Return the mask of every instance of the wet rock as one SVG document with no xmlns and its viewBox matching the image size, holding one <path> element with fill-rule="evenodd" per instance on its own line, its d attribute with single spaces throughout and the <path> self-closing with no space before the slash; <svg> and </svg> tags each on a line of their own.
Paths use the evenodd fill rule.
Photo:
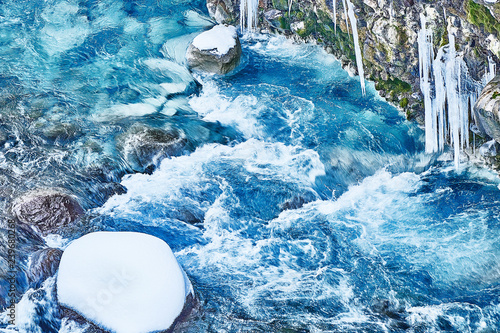
<svg viewBox="0 0 500 333">
<path fill-rule="evenodd" d="M 235 19 L 233 9 L 233 4 L 231 0 L 207 0 L 207 7 L 209 14 L 212 18 L 216 20 L 216 22 L 220 24 L 225 23 L 232 23 Z"/>
<path fill-rule="evenodd" d="M 33 254 L 28 268 L 28 278 L 30 287 L 35 288 L 39 288 L 44 281 L 48 278 L 54 275 L 57 271 L 61 257 L 63 252 L 59 249 L 53 248 L 47 248 L 38 251 Z"/>
<path fill-rule="evenodd" d="M 493 140 L 490 140 L 482 145 L 479 150 L 481 156 L 486 157 L 493 157 L 497 156 L 499 151 L 500 151 L 500 145 L 497 141 Z"/>
<path fill-rule="evenodd" d="M 315 194 L 309 193 L 311 192 L 308 192 L 296 195 L 295 195 L 290 199 L 285 202 L 281 207 L 281 211 L 288 210 L 298 209 L 300 208 L 305 204 L 315 200 L 316 199 L 314 195 Z"/>
<path fill-rule="evenodd" d="M 190 45 L 187 51 L 186 56 L 188 66 L 192 69 L 198 70 L 211 73 L 221 74 L 226 74 L 235 68 L 239 64 L 242 51 L 240 42 L 234 27 L 222 25 L 218 25 L 213 28 L 197 36 Z"/>
<path fill-rule="evenodd" d="M 50 126 L 43 131 L 43 136 L 50 141 L 54 141 L 58 140 L 63 141 L 67 141 L 75 139 L 83 134 L 79 126 L 74 124 L 66 123 L 55 124 Z"/>
<path fill-rule="evenodd" d="M 486 86 L 481 93 L 474 107 L 474 112 L 476 124 L 479 131 L 484 137 L 488 137 L 493 139 L 497 142 L 500 142 L 500 75 L 496 75 Z"/>
<path fill-rule="evenodd" d="M 4 145 L 7 141 L 8 140 L 8 136 L 6 132 L 1 128 L 0 129 L 0 147 Z"/>
<path fill-rule="evenodd" d="M 183 131 L 177 129 L 171 128 L 166 129 L 149 127 L 144 125 L 134 125 L 125 133 L 117 138 L 117 146 L 125 159 L 135 171 L 144 172 L 155 168 L 163 158 L 171 156 L 178 156 L 183 153 L 188 141 Z"/>
<path fill-rule="evenodd" d="M 78 219 L 84 212 L 82 208 L 75 198 L 65 193 L 51 189 L 44 189 L 30 192 L 19 198 L 13 203 L 12 211 L 19 221 L 28 225 L 33 226 L 37 229 L 44 235 L 56 232 L 60 228 L 69 225 Z"/>
</svg>

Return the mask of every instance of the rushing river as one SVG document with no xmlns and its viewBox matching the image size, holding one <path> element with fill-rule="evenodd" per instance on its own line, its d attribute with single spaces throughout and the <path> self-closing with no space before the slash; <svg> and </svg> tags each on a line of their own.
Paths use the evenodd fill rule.
<svg viewBox="0 0 500 333">
<path fill-rule="evenodd" d="M 266 35 L 243 36 L 243 62 L 232 74 L 223 77 L 189 73 L 184 66 L 184 52 L 190 39 L 209 26 L 204 1 L 75 1 L 6 1 L 0 2 L 0 219 L 5 223 L 10 217 L 13 200 L 29 190 L 40 188 L 62 188 L 77 196 L 87 215 L 76 225 L 44 238 L 20 229 L 18 287 L 24 296 L 18 308 L 18 326 L 7 327 L 7 316 L 1 315 L 0 332 L 83 332 L 82 325 L 60 320 L 49 283 L 37 291 L 28 289 L 25 274 L 30 252 L 44 246 L 60 247 L 90 231 L 136 231 L 152 234 L 168 242 L 192 282 L 199 304 L 184 328 L 189 332 L 494 332 L 500 330 L 500 179 L 492 172 L 464 161 L 457 172 L 449 158 L 424 154 L 423 131 L 380 98 L 370 82 L 363 97 L 358 79 L 345 72 L 335 58 L 314 45 L 296 45 L 285 39 Z M 189 144 L 180 156 L 167 157 L 146 168 L 131 162 L 121 148 L 124 134 L 140 125 L 182 132 Z M 0 244 L 0 274 L 5 274 L 6 243 Z M 0 280 L 0 291 L 8 287 L 6 280 Z"/>
</svg>

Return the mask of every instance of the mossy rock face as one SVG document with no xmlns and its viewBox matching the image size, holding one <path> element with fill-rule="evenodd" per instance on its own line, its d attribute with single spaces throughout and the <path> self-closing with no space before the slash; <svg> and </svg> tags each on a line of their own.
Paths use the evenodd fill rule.
<svg viewBox="0 0 500 333">
<path fill-rule="evenodd" d="M 478 4 L 471 0 L 467 0 L 464 5 L 464 8 L 467 14 L 467 18 L 469 22 L 473 24 L 484 28 L 488 33 L 493 33 L 498 37 L 500 34 L 500 22 L 495 19 L 488 8 L 482 5 Z"/>
<path fill-rule="evenodd" d="M 286 0 L 272 0 L 272 4 L 273 8 L 275 8 L 279 10 L 288 10 L 288 1 Z"/>
</svg>

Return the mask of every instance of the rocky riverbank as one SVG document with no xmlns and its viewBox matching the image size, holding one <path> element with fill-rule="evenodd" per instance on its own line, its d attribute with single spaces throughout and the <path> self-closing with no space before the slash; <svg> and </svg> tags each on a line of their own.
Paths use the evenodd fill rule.
<svg viewBox="0 0 500 333">
<path fill-rule="evenodd" d="M 426 1 L 404 0 L 353 0 L 363 58 L 363 64 L 366 78 L 374 81 L 380 94 L 390 102 L 404 110 L 408 119 L 415 119 L 422 124 L 424 119 L 424 109 L 423 96 L 420 89 L 418 49 L 418 32 L 420 28 L 420 13 L 424 14 L 432 33 L 435 54 L 441 46 L 448 44 L 448 30 L 452 28 L 455 32 L 457 52 L 462 53 L 469 70 L 469 74 L 474 80 L 481 81 L 488 66 L 488 57 L 499 64 L 500 42 L 498 38 L 500 30 L 500 4 L 469 0 L 465 1 L 455 0 Z M 260 0 L 258 15 L 259 29 L 287 35 L 295 39 L 318 43 L 339 59 L 344 66 L 356 73 L 354 46 L 351 30 L 341 1 L 309 0 L 302 1 L 284 0 Z M 207 0 L 207 6 L 211 15 L 220 22 L 237 24 L 239 17 L 240 0 Z"/>
</svg>

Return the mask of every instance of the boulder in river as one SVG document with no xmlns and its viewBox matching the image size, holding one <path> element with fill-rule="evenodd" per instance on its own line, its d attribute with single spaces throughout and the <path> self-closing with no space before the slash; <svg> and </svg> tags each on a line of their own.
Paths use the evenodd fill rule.
<svg viewBox="0 0 500 333">
<path fill-rule="evenodd" d="M 188 142 L 184 132 L 182 130 L 171 128 L 156 128 L 138 124 L 131 127 L 128 131 L 117 138 L 117 145 L 125 159 L 135 171 L 143 172 L 157 165 L 161 159 L 171 156 L 178 156 L 182 154 Z"/>
<path fill-rule="evenodd" d="M 33 253 L 33 254 L 29 263 L 28 272 L 28 276 L 30 287 L 39 288 L 44 281 L 48 278 L 54 275 L 57 271 L 61 257 L 63 252 L 59 249 L 53 248 L 46 248 Z"/>
<path fill-rule="evenodd" d="M 220 74 L 226 74 L 238 66 L 240 60 L 242 51 L 240 42 L 235 27 L 223 25 L 217 25 L 211 29 L 202 33 L 195 38 L 188 48 L 186 56 L 188 65 L 191 69 L 200 70 L 206 72 Z"/>
<path fill-rule="evenodd" d="M 476 125 L 480 133 L 484 137 L 488 137 L 500 143 L 500 75 L 497 75 L 488 83 L 482 91 L 474 107 L 474 112 Z"/>
<path fill-rule="evenodd" d="M 13 205 L 12 210 L 14 214 L 20 222 L 34 227 L 40 231 L 43 235 L 56 232 L 61 227 L 69 225 L 78 219 L 84 212 L 80 205 L 74 197 L 60 191 L 49 189 L 42 189 L 29 192 L 16 200 Z"/>
</svg>

